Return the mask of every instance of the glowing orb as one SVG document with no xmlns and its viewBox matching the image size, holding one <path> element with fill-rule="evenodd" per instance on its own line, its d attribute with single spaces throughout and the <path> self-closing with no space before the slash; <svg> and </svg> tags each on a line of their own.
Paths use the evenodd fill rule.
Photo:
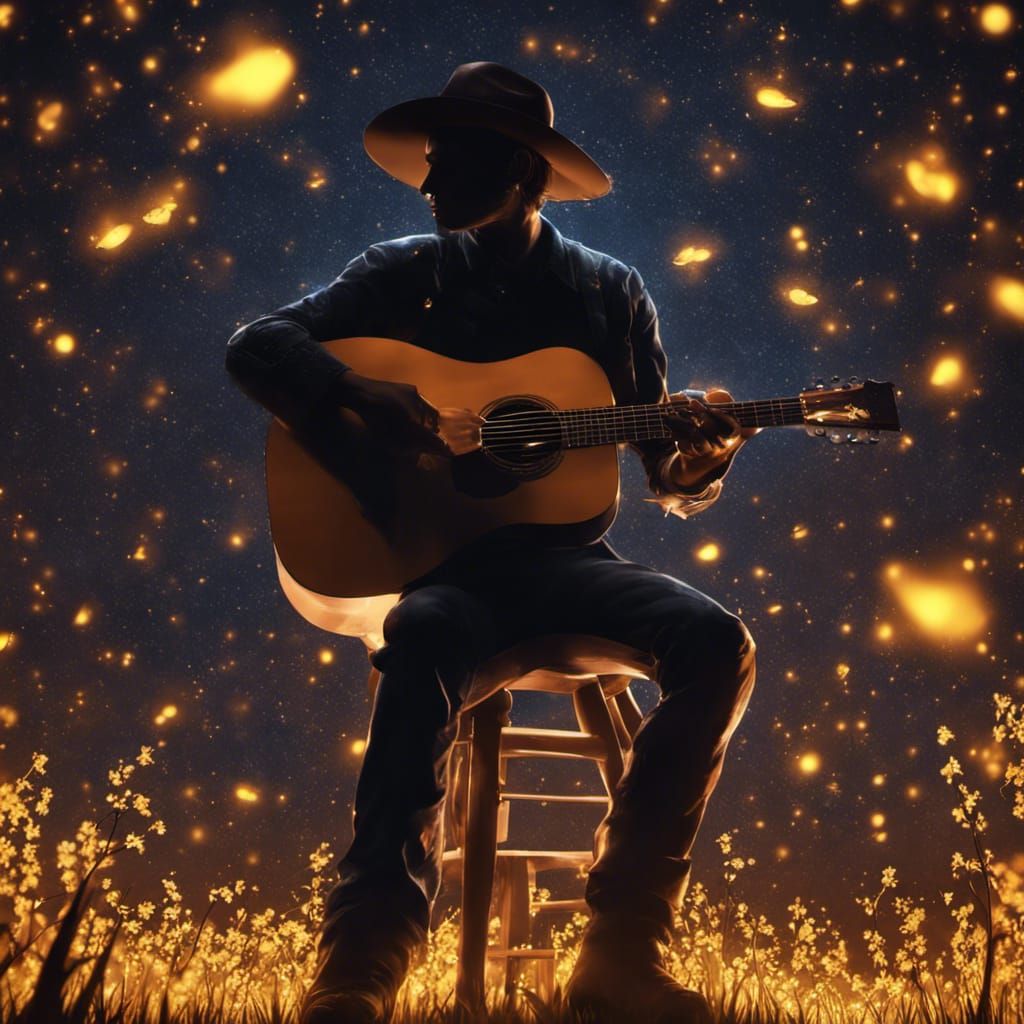
<svg viewBox="0 0 1024 1024">
<path fill-rule="evenodd" d="M 960 360 L 953 356 L 946 356 L 939 359 L 932 371 L 930 382 L 934 387 L 948 387 L 960 381 L 962 377 L 962 365 Z"/>
<path fill-rule="evenodd" d="M 798 760 L 798 767 L 802 774 L 809 775 L 817 773 L 821 767 L 821 760 L 819 755 L 813 752 L 809 752 L 802 755 Z"/>
<path fill-rule="evenodd" d="M 677 253 L 673 260 L 673 264 L 677 266 L 685 266 L 689 264 L 703 262 L 709 259 L 712 254 L 711 250 L 704 247 L 686 246 Z"/>
<path fill-rule="evenodd" d="M 351 742 L 350 749 L 354 755 L 359 756 L 364 753 L 366 746 L 366 741 L 362 739 L 357 739 Z"/>
<path fill-rule="evenodd" d="M 164 225 L 168 223 L 174 210 L 177 209 L 177 204 L 174 200 L 169 200 L 163 204 L 150 210 L 143 215 L 143 221 L 149 224 L 156 225 Z"/>
<path fill-rule="evenodd" d="M 1020 322 L 1024 322 L 1024 281 L 1007 277 L 996 277 L 992 284 L 991 291 L 992 299 L 997 309 L 1009 315 Z"/>
<path fill-rule="evenodd" d="M 92 610 L 87 604 L 80 607 L 73 620 L 74 626 L 83 626 L 88 625 L 92 618 Z"/>
<path fill-rule="evenodd" d="M 96 249 L 112 250 L 122 245 L 132 233 L 133 229 L 132 225 L 127 223 L 123 223 L 118 225 L 106 232 L 96 245 Z"/>
<path fill-rule="evenodd" d="M 14 13 L 14 6 L 11 4 L 0 4 L 0 29 L 5 29 L 9 28 L 12 22 Z"/>
<path fill-rule="evenodd" d="M 255 789 L 249 786 L 242 784 L 236 787 L 235 791 L 235 795 L 238 800 L 245 803 L 254 803 L 258 801 L 259 797 L 259 792 Z"/>
<path fill-rule="evenodd" d="M 979 20 L 982 30 L 991 35 L 1003 35 L 1013 27 L 1013 12 L 1008 6 L 1003 4 L 994 3 L 985 5 L 981 10 Z"/>
<path fill-rule="evenodd" d="M 794 305 L 805 306 L 816 304 L 818 302 L 818 298 L 804 289 L 800 288 L 793 288 L 788 291 L 787 296 Z"/>
<path fill-rule="evenodd" d="M 60 124 L 60 120 L 63 113 L 63 104 L 59 101 L 54 101 L 45 105 L 39 113 L 37 117 L 37 125 L 44 132 L 51 133 L 57 130 Z"/>
<path fill-rule="evenodd" d="M 756 99 L 758 103 L 765 107 L 777 109 L 790 108 L 797 106 L 797 102 L 788 96 L 780 90 L 772 87 L 763 87 L 758 90 L 756 94 Z"/>
<path fill-rule="evenodd" d="M 922 160 L 908 160 L 906 167 L 906 176 L 909 183 L 916 192 L 923 197 L 945 203 L 951 202 L 957 193 L 958 183 L 956 176 L 947 171 L 930 169 Z"/>
<path fill-rule="evenodd" d="M 247 107 L 265 107 L 275 100 L 292 78 L 296 66 L 292 57 L 279 47 L 258 47 L 250 51 L 215 74 L 209 82 L 209 95 L 215 100 L 231 105 Z"/>
<path fill-rule="evenodd" d="M 695 556 L 699 561 L 708 562 L 716 561 L 720 556 L 720 550 L 718 545 L 713 542 L 708 542 L 696 549 Z"/>
<path fill-rule="evenodd" d="M 976 589 L 971 584 L 960 579 L 942 579 L 929 577 L 908 571 L 900 567 L 890 567 L 886 575 L 905 613 L 921 631 L 938 639 L 959 642 L 973 639 L 986 625 L 988 614 Z"/>
<path fill-rule="evenodd" d="M 65 355 L 71 354 L 74 350 L 76 345 L 75 338 L 69 333 L 63 332 L 54 337 L 53 342 L 53 347 L 58 354 Z"/>
</svg>

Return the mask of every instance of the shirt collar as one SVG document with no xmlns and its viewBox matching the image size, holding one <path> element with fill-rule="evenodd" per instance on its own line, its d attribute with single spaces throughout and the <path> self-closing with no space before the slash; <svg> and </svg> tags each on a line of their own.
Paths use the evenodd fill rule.
<svg viewBox="0 0 1024 1024">
<path fill-rule="evenodd" d="M 551 221 L 541 214 L 541 233 L 525 264 L 516 267 L 514 271 L 516 276 L 528 281 L 536 280 L 545 272 L 554 273 L 558 278 L 571 287 L 575 287 L 576 283 L 564 238 Z M 468 266 L 475 271 L 492 269 L 494 262 L 470 231 L 457 231 L 455 236 Z"/>
</svg>

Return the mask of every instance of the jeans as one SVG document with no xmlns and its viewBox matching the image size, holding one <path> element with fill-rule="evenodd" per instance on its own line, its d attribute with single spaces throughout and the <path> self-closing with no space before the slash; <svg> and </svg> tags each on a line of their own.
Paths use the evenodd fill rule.
<svg viewBox="0 0 1024 1024">
<path fill-rule="evenodd" d="M 347 912 L 371 904 L 427 927 L 440 884 L 443 847 L 442 817 L 448 757 L 457 731 L 457 715 L 478 662 L 519 641 L 546 632 L 592 634 L 627 644 L 654 656 L 661 698 L 641 722 L 608 813 L 595 835 L 596 858 L 584 894 L 592 911 L 624 909 L 647 918 L 667 943 L 688 882 L 690 852 L 710 796 L 720 776 L 727 745 L 745 710 L 755 681 L 755 644 L 742 621 L 708 596 L 670 576 L 624 559 L 603 540 L 585 546 L 552 548 L 476 543 L 406 587 L 384 622 L 385 644 L 370 659 L 381 672 L 355 798 L 353 842 L 337 866 L 340 879 L 327 895 L 323 941 L 327 941 Z"/>
</svg>

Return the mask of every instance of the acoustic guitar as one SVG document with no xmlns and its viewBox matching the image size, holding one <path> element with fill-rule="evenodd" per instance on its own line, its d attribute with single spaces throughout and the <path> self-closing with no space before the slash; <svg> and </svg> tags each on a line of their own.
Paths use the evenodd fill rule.
<svg viewBox="0 0 1024 1024">
<path fill-rule="evenodd" d="M 445 357 L 408 343 L 386 338 L 353 337 L 324 342 L 328 351 L 364 377 L 413 384 L 434 407 L 466 407 L 483 417 L 480 449 L 451 458 L 433 457 L 410 463 L 396 479 L 395 527 L 386 534 L 367 517 L 351 487 L 316 458 L 290 429 L 275 418 L 269 428 L 266 445 L 266 475 L 270 524 L 279 580 L 291 604 L 306 620 L 330 632 L 361 637 L 370 646 L 380 646 L 382 620 L 406 584 L 432 569 L 459 548 L 491 531 L 516 524 L 548 524 L 565 528 L 569 543 L 585 544 L 599 539 L 613 523 L 619 505 L 618 443 L 672 436 L 662 418 L 672 413 L 670 404 L 615 405 L 608 377 L 599 364 L 583 352 L 567 347 L 546 347 L 508 360 L 468 362 Z M 900 430 L 892 384 L 852 378 L 844 384 L 818 385 L 793 397 L 715 404 L 747 427 L 804 427 L 810 434 L 836 441 L 877 441 L 879 432 Z M 361 424 L 353 411 L 341 411 Z"/>
</svg>

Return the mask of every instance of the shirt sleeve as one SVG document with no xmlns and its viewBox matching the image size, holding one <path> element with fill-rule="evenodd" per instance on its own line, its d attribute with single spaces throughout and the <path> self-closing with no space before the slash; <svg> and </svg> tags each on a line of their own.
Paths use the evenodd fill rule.
<svg viewBox="0 0 1024 1024">
<path fill-rule="evenodd" d="M 289 427 L 297 428 L 317 423 L 317 417 L 331 404 L 339 405 L 341 377 L 350 368 L 330 354 L 322 343 L 336 338 L 371 334 L 368 325 L 382 293 L 381 280 L 390 263 L 386 250 L 375 244 L 351 261 L 333 282 L 238 329 L 228 341 L 224 367 L 242 392 L 265 407 Z"/>
<path fill-rule="evenodd" d="M 661 342 L 657 310 L 640 274 L 634 267 L 630 267 L 626 282 L 630 313 L 629 338 L 633 356 L 638 402 L 645 404 L 661 404 L 670 402 L 667 384 L 667 358 Z M 646 472 L 649 486 L 655 497 L 644 499 L 659 505 L 667 515 L 671 513 L 685 519 L 707 509 L 718 499 L 723 487 L 723 479 L 732 463 L 732 456 L 715 468 L 692 491 L 681 488 L 671 480 L 672 464 L 683 457 L 675 440 L 666 438 L 631 442 L 630 446 L 639 453 Z M 693 396 L 700 397 L 704 392 L 692 391 Z"/>
</svg>

